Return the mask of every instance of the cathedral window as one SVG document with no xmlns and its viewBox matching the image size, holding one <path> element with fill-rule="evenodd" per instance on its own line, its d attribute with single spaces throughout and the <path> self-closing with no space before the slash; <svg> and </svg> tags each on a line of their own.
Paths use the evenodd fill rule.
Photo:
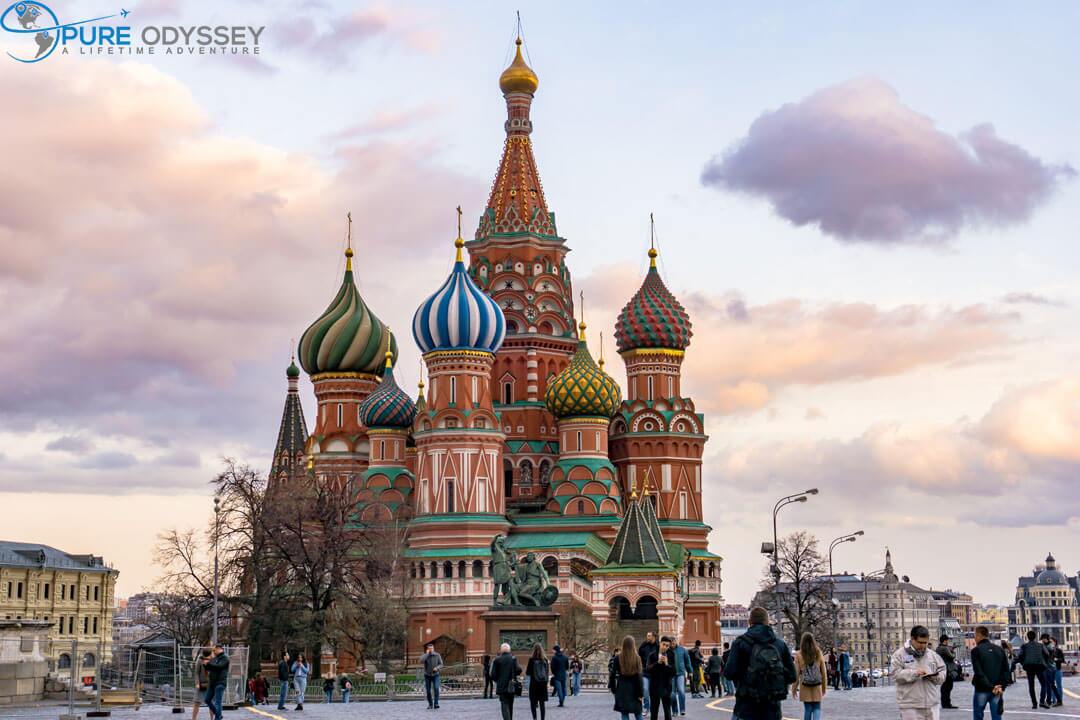
<svg viewBox="0 0 1080 720">
<path fill-rule="evenodd" d="M 339 428 L 343 426 L 343 404 L 339 403 L 337 406 L 337 424 Z"/>
<path fill-rule="evenodd" d="M 481 560 L 474 560 L 472 563 L 472 578 L 483 578 L 483 564 Z"/>
<path fill-rule="evenodd" d="M 584 448 L 583 447 L 582 432 L 578 430 L 576 434 L 577 444 L 577 450 L 580 451 Z"/>
<path fill-rule="evenodd" d="M 598 431 L 596 432 L 595 433 L 595 448 L 598 452 L 600 448 L 600 432 Z"/>
<path fill-rule="evenodd" d="M 685 492 L 680 492 L 679 497 L 679 516 L 682 520 L 688 518 L 687 496 Z"/>
<path fill-rule="evenodd" d="M 456 405 L 457 397 L 456 377 L 450 377 L 450 396 L 449 403 L 452 405 Z"/>
<path fill-rule="evenodd" d="M 471 379 L 471 399 L 473 404 L 478 403 L 478 379 L 475 375 Z"/>
<path fill-rule="evenodd" d="M 674 397 L 673 379 L 670 375 L 667 379 L 667 397 Z"/>
<path fill-rule="evenodd" d="M 476 508 L 477 512 L 488 512 L 487 503 L 487 498 L 486 481 L 480 478 L 477 482 L 477 491 L 476 489 L 477 497 Z"/>
<path fill-rule="evenodd" d="M 652 376 L 647 377 L 647 400 L 652 401 L 654 398 L 654 380 Z"/>
<path fill-rule="evenodd" d="M 503 383 L 502 390 L 502 400 L 503 404 L 511 404 L 514 402 L 513 395 L 513 383 L 508 381 Z"/>
<path fill-rule="evenodd" d="M 454 481 L 447 481 L 446 486 L 446 512 L 451 513 L 455 512 L 455 504 Z"/>
</svg>

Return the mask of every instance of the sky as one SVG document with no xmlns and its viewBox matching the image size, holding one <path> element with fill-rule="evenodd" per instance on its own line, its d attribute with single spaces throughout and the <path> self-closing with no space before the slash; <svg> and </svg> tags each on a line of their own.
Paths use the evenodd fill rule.
<svg viewBox="0 0 1080 720">
<path fill-rule="evenodd" d="M 684 389 L 706 416 L 705 505 L 713 550 L 723 556 L 724 598 L 747 604 L 764 567 L 752 549 L 769 537 L 775 499 L 814 486 L 821 494 L 780 514 L 780 532 L 808 529 L 824 542 L 860 528 L 866 535 L 836 550 L 836 571 L 879 570 L 889 546 L 898 572 L 925 587 L 962 589 L 986 604 L 1011 602 L 1017 580 L 1050 552 L 1074 574 L 1080 514 L 1080 363 L 1077 229 L 1080 225 L 1080 134 L 1076 134 L 1079 5 L 1053 2 L 1035 14 L 1008 3 L 921 3 L 689 4 L 556 2 L 521 6 L 527 57 L 541 80 L 532 110 L 534 146 L 547 200 L 568 243 L 575 289 L 584 292 L 590 331 L 610 338 L 616 313 L 639 286 L 647 265 L 650 212 L 655 214 L 662 276 L 690 312 L 695 333 L 684 364 Z M 408 327 L 414 309 L 445 277 L 452 263 L 457 204 L 475 228 L 501 153 L 505 112 L 496 79 L 512 56 L 516 7 L 494 3 L 189 2 L 149 0 L 131 5 L 130 25 L 265 25 L 258 57 L 55 55 L 31 66 L 0 57 L 0 91 L 15 111 L 0 114 L 8 171 L 0 174 L 0 486 L 5 537 L 103 555 L 119 569 L 120 596 L 151 587 L 159 572 L 150 556 L 158 531 L 206 524 L 212 506 L 208 483 L 226 455 L 267 470 L 284 400 L 290 343 L 325 309 L 341 280 L 346 212 L 353 212 L 358 286 L 373 311 L 393 328 Z M 64 21 L 112 12 L 97 0 L 50 4 Z M 398 382 L 415 384 L 421 365 L 414 343 L 402 342 Z M 310 384 L 301 378 L 308 420 L 314 417 Z"/>
</svg>

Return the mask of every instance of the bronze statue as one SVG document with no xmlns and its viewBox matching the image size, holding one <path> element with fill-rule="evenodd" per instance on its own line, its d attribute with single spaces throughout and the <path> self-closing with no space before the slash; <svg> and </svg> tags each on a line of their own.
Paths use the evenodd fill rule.
<svg viewBox="0 0 1080 720">
<path fill-rule="evenodd" d="M 519 605 L 514 573 L 515 559 L 505 546 L 506 537 L 500 533 L 495 536 L 491 542 L 492 564 L 493 598 L 493 606 L 502 604 Z M 500 594 L 505 595 L 505 601 L 499 602 Z"/>
<path fill-rule="evenodd" d="M 519 561 L 506 546 L 506 536 L 498 533 L 492 540 L 491 545 L 492 561 L 493 607 L 521 607 L 525 606 L 542 607 L 550 606 L 558 597 L 558 589 L 551 583 L 546 570 L 533 552 L 529 552 Z"/>
</svg>

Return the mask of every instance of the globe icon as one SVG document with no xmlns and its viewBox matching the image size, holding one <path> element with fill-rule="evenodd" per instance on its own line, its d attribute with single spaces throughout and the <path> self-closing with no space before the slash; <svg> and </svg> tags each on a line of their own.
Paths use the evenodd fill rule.
<svg viewBox="0 0 1080 720">
<path fill-rule="evenodd" d="M 26 47 L 26 51 L 21 51 L 18 55 L 8 52 L 9 57 L 20 62 L 29 63 L 37 62 L 46 58 L 56 49 L 60 23 L 55 13 L 47 6 L 34 0 L 21 0 L 7 7 L 0 17 L 0 28 L 8 33 L 26 39 L 19 44 Z"/>
</svg>

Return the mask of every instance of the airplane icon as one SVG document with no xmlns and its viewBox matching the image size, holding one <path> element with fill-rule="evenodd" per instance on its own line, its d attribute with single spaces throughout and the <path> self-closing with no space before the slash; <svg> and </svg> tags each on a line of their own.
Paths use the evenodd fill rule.
<svg viewBox="0 0 1080 720">
<path fill-rule="evenodd" d="M 127 10 L 122 8 L 121 10 L 121 14 L 122 18 L 126 18 L 128 15 L 130 11 Z"/>
</svg>

